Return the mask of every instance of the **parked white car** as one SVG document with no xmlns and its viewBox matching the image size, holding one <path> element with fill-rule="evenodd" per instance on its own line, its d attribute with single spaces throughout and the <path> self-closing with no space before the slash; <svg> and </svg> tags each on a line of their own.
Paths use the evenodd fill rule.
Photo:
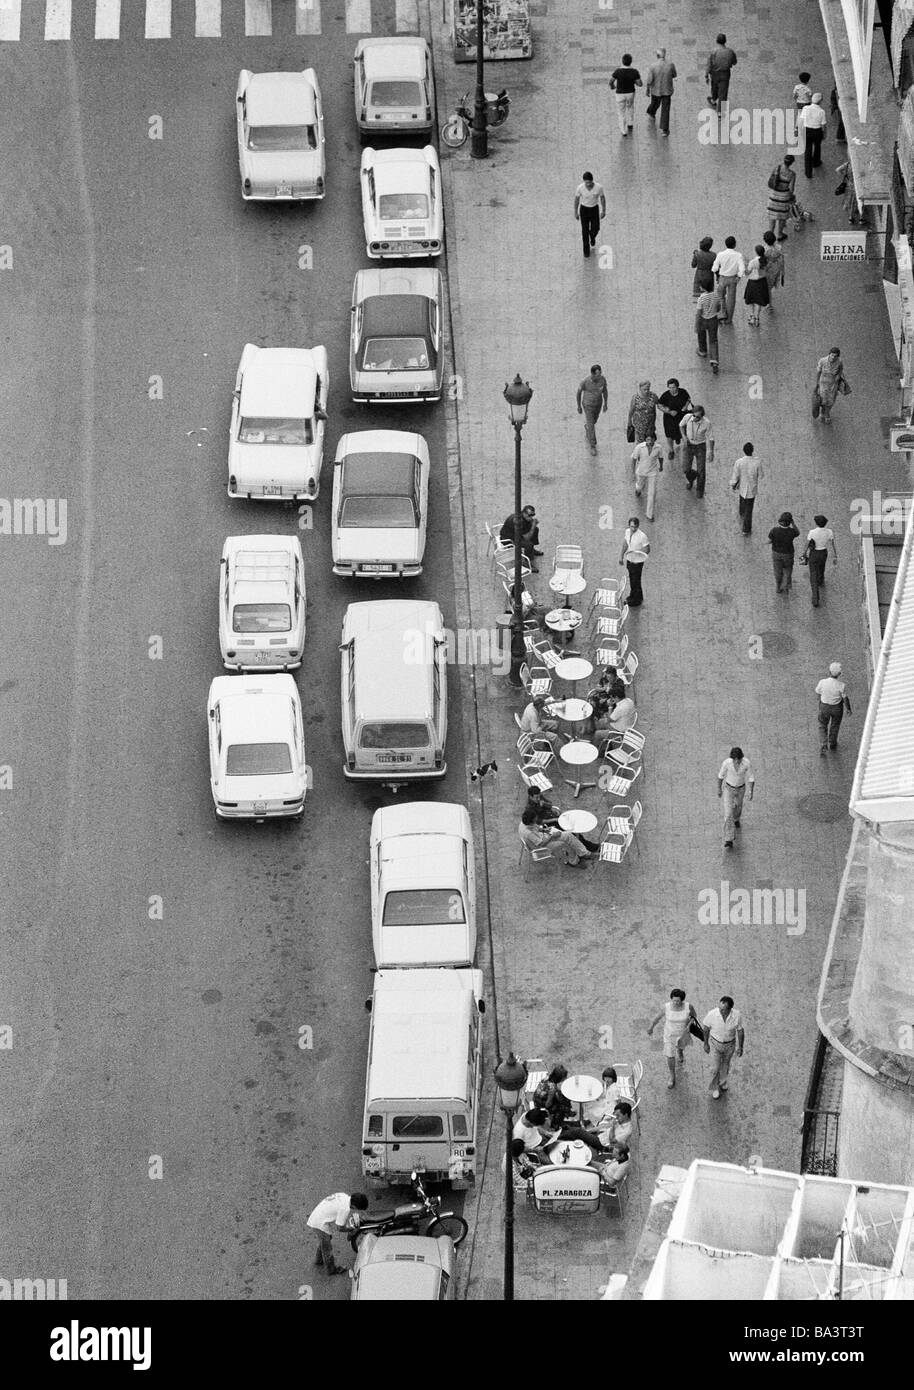
<svg viewBox="0 0 914 1390">
<path fill-rule="evenodd" d="M 227 538 L 223 549 L 220 573 L 219 631 L 223 663 L 230 670 L 290 671 L 301 666 L 306 630 L 306 594 L 303 556 L 299 537 L 282 535 L 250 535 Z"/>
<path fill-rule="evenodd" d="M 439 161 L 435 149 L 428 145 L 421 149 L 397 148 L 384 150 L 364 149 L 361 162 L 361 195 L 367 254 L 371 259 L 396 258 L 428 258 L 440 255 L 443 248 L 444 223 Z"/>
<path fill-rule="evenodd" d="M 332 545 L 333 571 L 336 575 L 369 578 L 415 577 L 421 574 L 426 541 L 429 469 L 429 451 L 422 435 L 400 431 L 372 430 L 344 434 L 339 441 L 334 466 L 332 510 Z"/>
<path fill-rule="evenodd" d="M 368 403 L 385 402 L 405 404 L 440 400 L 444 367 L 441 326 L 442 281 L 439 270 L 428 267 L 411 266 L 398 268 L 375 268 L 357 271 L 353 289 L 350 341 L 350 381 L 353 401 Z"/>
<path fill-rule="evenodd" d="M 238 498 L 312 502 L 318 496 L 322 463 L 329 379 L 326 348 L 263 348 L 246 343 L 237 372 L 230 425 L 228 496 Z"/>
<path fill-rule="evenodd" d="M 368 1232 L 359 1243 L 357 1257 L 351 1272 L 351 1299 L 365 1301 L 450 1301 L 456 1299 L 456 1261 L 453 1241 L 446 1235 L 434 1237 L 395 1233 L 387 1235 Z"/>
<path fill-rule="evenodd" d="M 398 967 L 472 966 L 476 947 L 476 877 L 472 831 L 467 809 L 459 804 L 432 802 L 412 802 L 380 808 L 373 816 L 370 840 L 370 861 L 373 949 L 378 969 Z"/>
<path fill-rule="evenodd" d="M 299 72 L 240 73 L 236 96 L 237 144 L 243 198 L 247 201 L 299 201 L 324 199 L 326 168 L 324 122 L 320 89 L 314 68 Z"/>
<path fill-rule="evenodd" d="M 435 92 L 432 62 L 428 43 L 419 36 L 369 37 L 358 42 L 354 58 L 354 94 L 357 125 L 361 136 L 403 133 L 418 135 L 432 133 L 435 123 Z"/>
<path fill-rule="evenodd" d="M 216 815 L 223 819 L 241 818 L 262 821 L 268 818 L 299 816 L 303 813 L 307 778 L 301 704 L 294 678 L 287 673 L 216 677 L 209 686 L 208 719 L 211 787 Z"/>
</svg>

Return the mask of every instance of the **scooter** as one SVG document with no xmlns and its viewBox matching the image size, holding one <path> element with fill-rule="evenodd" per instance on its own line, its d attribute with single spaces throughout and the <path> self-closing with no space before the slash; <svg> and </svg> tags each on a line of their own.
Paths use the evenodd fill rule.
<svg viewBox="0 0 914 1390">
<path fill-rule="evenodd" d="M 471 94 L 467 91 L 460 100 L 456 111 L 441 128 L 441 137 L 445 145 L 452 149 L 460 148 L 466 141 L 472 128 L 474 110 L 470 103 Z M 487 128 L 494 128 L 504 123 L 507 119 L 510 109 L 510 99 L 506 89 L 502 89 L 497 93 L 486 92 L 487 114 Z"/>
<path fill-rule="evenodd" d="M 358 1226 L 349 1233 L 348 1237 L 352 1250 L 357 1250 L 359 1242 L 366 1234 L 386 1235 L 407 1232 L 432 1237 L 449 1236 L 456 1248 L 461 1244 L 468 1232 L 468 1223 L 461 1217 L 452 1212 L 440 1212 L 441 1197 L 427 1195 L 418 1172 L 412 1171 L 411 1184 L 417 1200 L 377 1214 L 367 1219 L 361 1218 Z"/>
</svg>

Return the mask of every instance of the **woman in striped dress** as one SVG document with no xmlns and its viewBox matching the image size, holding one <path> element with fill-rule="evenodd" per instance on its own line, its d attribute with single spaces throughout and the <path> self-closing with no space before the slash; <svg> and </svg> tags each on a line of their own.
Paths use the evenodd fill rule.
<svg viewBox="0 0 914 1390">
<path fill-rule="evenodd" d="M 769 188 L 767 210 L 769 221 L 769 230 L 774 232 L 778 241 L 786 239 L 785 227 L 795 196 L 796 173 L 791 167 L 795 161 L 795 157 L 787 153 L 774 172 L 774 188 Z"/>
</svg>

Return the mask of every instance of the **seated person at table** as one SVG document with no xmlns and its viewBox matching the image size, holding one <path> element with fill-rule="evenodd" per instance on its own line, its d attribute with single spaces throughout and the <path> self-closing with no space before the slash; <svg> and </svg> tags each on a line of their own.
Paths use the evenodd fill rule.
<svg viewBox="0 0 914 1390">
<path fill-rule="evenodd" d="M 539 1084 L 533 1094 L 533 1102 L 535 1106 L 546 1110 L 551 1126 L 558 1131 L 573 1112 L 572 1103 L 561 1093 L 561 1086 L 568 1076 L 568 1069 L 558 1063 Z"/>
<path fill-rule="evenodd" d="M 636 712 L 634 702 L 628 694 L 617 701 L 608 719 L 609 736 L 607 742 L 612 746 L 618 745 L 621 741 L 623 733 L 634 725 Z"/>
<path fill-rule="evenodd" d="M 525 707 L 520 717 L 520 730 L 533 736 L 540 735 L 548 738 L 554 749 L 562 742 L 558 720 L 549 716 L 545 713 L 546 697 L 540 695 L 532 698 Z"/>
<path fill-rule="evenodd" d="M 543 826 L 557 826 L 560 808 L 548 802 L 539 787 L 530 787 L 528 790 L 527 809 L 535 811 L 537 824 Z"/>
<path fill-rule="evenodd" d="M 596 1151 L 607 1151 L 617 1142 L 629 1144 L 634 1126 L 631 1117 L 631 1105 L 625 1101 L 616 1101 L 610 1113 L 606 1113 L 606 1105 L 589 1126 L 572 1125 L 563 1127 L 560 1138 L 565 1139 L 581 1139 Z M 602 1099 L 594 1105 L 601 1106 Z"/>
<path fill-rule="evenodd" d="M 537 826 L 535 811 L 525 807 L 518 831 L 523 844 L 531 850 L 535 849 L 548 848 L 552 856 L 561 860 L 567 865 L 576 866 L 592 857 L 592 852 L 587 850 L 578 837 L 568 831 L 560 830 L 557 826 L 549 828 Z"/>
<path fill-rule="evenodd" d="M 584 1122 L 592 1129 L 597 1130 L 608 1125 L 612 1119 L 615 1106 L 622 1094 L 615 1069 L 609 1065 L 602 1070 L 603 1093 L 594 1101 L 584 1105 Z"/>
<path fill-rule="evenodd" d="M 611 701 L 608 693 L 598 691 L 591 697 L 592 715 L 582 722 L 583 733 L 579 736 L 586 739 L 592 739 L 597 732 L 605 730 L 611 727 Z"/>
<path fill-rule="evenodd" d="M 620 1143 L 627 1146 L 631 1145 L 633 1132 L 632 1105 L 627 1101 L 621 1100 L 616 1102 L 612 1117 L 605 1128 L 601 1131 L 601 1135 L 604 1148 L 613 1143 Z"/>
<path fill-rule="evenodd" d="M 523 1139 L 515 1138 L 512 1142 L 511 1154 L 515 1182 L 515 1186 L 519 1187 L 526 1186 L 527 1181 L 543 1163 L 543 1159 L 537 1153 L 526 1150 Z M 501 1166 L 502 1175 L 505 1170 L 505 1159 L 503 1156 Z"/>
<path fill-rule="evenodd" d="M 630 1164 L 630 1151 L 627 1145 L 623 1143 L 617 1143 L 612 1146 L 612 1156 L 607 1162 L 594 1165 L 600 1173 L 601 1177 L 605 1182 L 613 1184 L 618 1183 L 628 1171 Z"/>
<path fill-rule="evenodd" d="M 527 505 L 522 508 L 521 519 L 521 547 L 523 555 L 528 559 L 533 573 L 539 572 L 535 564 L 534 557 L 543 552 L 537 549 L 539 545 L 539 533 L 535 510 L 532 505 Z M 515 514 L 511 513 L 505 520 L 500 529 L 499 536 L 500 540 L 514 544 L 515 540 Z"/>
<path fill-rule="evenodd" d="M 512 1139 L 522 1140 L 526 1154 L 543 1157 L 545 1148 L 558 1137 L 558 1130 L 550 1130 L 547 1112 L 540 1108 L 531 1108 L 514 1125 Z"/>
</svg>

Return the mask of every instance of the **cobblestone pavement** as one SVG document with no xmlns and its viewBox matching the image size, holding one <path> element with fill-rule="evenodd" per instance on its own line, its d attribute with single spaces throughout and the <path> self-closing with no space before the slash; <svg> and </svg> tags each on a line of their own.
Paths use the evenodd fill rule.
<svg viewBox="0 0 914 1390">
<path fill-rule="evenodd" d="M 722 370 L 716 379 L 695 352 L 690 258 L 700 236 L 734 234 L 747 259 L 766 226 L 767 177 L 778 155 L 772 146 L 704 145 L 698 138 L 705 91 L 702 68 L 720 21 L 698 3 L 636 5 L 536 4 L 534 61 L 490 67 L 487 86 L 508 86 L 513 104 L 508 125 L 491 135 L 488 162 L 445 152 L 455 362 L 462 393 L 452 414 L 467 528 L 470 626 L 490 627 L 502 606 L 486 556 L 484 522 L 500 522 L 513 507 L 513 441 L 500 392 L 517 370 L 535 387 L 524 437 L 524 494 L 538 508 L 545 556 L 532 588 L 544 600 L 555 543 L 580 542 L 590 581 L 617 571 L 621 531 L 635 506 L 624 430 L 629 398 L 644 376 L 659 390 L 675 374 L 714 421 L 718 453 L 701 503 L 669 463 L 661 479 L 642 609 L 631 613 L 627 632 L 642 664 L 635 684 L 640 728 L 647 733 L 646 768 L 637 790 L 645 809 L 635 848 L 622 866 L 517 866 L 522 787 L 511 765 L 518 695 L 501 676 L 477 670 L 479 756 L 497 758 L 502 773 L 470 787 L 487 857 L 501 1044 L 597 1074 L 609 1059 L 644 1059 L 643 1124 L 630 1179 L 627 1215 L 561 1218 L 517 1212 L 517 1297 L 528 1299 L 592 1298 L 612 1270 L 626 1270 L 660 1164 L 687 1165 L 694 1156 L 738 1162 L 757 1152 L 768 1167 L 798 1167 L 803 1099 L 815 1035 L 815 989 L 851 828 L 845 808 L 866 698 L 856 539 L 850 532 L 851 500 L 904 485 L 903 468 L 887 449 L 887 426 L 896 405 L 897 367 L 877 267 L 820 264 L 817 231 L 845 226 L 832 171 L 846 156 L 829 128 L 823 171 L 797 189 L 817 218 L 785 241 L 787 283 L 758 330 L 748 328 L 740 292 L 735 326 L 722 329 Z M 797 71 L 808 67 L 827 101 L 832 82 L 817 6 L 736 2 L 727 10 L 726 31 L 737 52 L 730 107 L 789 107 Z M 648 1040 L 645 1025 L 679 984 L 703 1013 L 726 991 L 744 1013 L 748 1042 L 727 1097 L 709 1100 L 705 1056 L 693 1046 L 677 1088 L 668 1092 L 659 1034 Z M 805 570 L 798 567 L 790 597 L 776 595 L 766 531 L 786 507 L 804 532 L 821 509 L 836 528 L 839 559 L 821 609 L 812 609 Z M 637 94 L 633 137 L 621 139 L 608 77 L 626 49 L 644 73 L 662 42 L 679 70 L 668 141 L 645 118 L 645 95 Z M 470 1298 L 500 1298 L 502 1130 L 497 1120 L 478 1200 L 476 1233 L 464 1269 Z M 700 895 L 723 886 L 805 891 L 805 934 L 780 925 L 713 925 L 699 920 Z M 743 744 L 759 780 L 734 851 L 725 852 L 715 774 L 733 742 Z M 819 759 L 813 687 L 833 659 L 841 660 L 855 706 L 837 753 Z M 840 343 L 854 395 L 839 402 L 830 428 L 811 420 L 809 400 L 816 359 Z M 751 539 L 741 536 L 728 474 L 746 439 L 754 442 L 765 471 Z M 607 187 L 608 211 L 595 257 L 584 261 L 571 198 L 585 167 Z M 610 409 L 598 424 L 599 456 L 591 459 L 575 404 L 575 387 L 595 360 L 609 378 Z M 436 30 L 443 111 L 473 82 L 473 69 L 442 61 L 443 30 Z M 576 804 L 605 814 L 606 798 L 590 790 Z"/>
</svg>

